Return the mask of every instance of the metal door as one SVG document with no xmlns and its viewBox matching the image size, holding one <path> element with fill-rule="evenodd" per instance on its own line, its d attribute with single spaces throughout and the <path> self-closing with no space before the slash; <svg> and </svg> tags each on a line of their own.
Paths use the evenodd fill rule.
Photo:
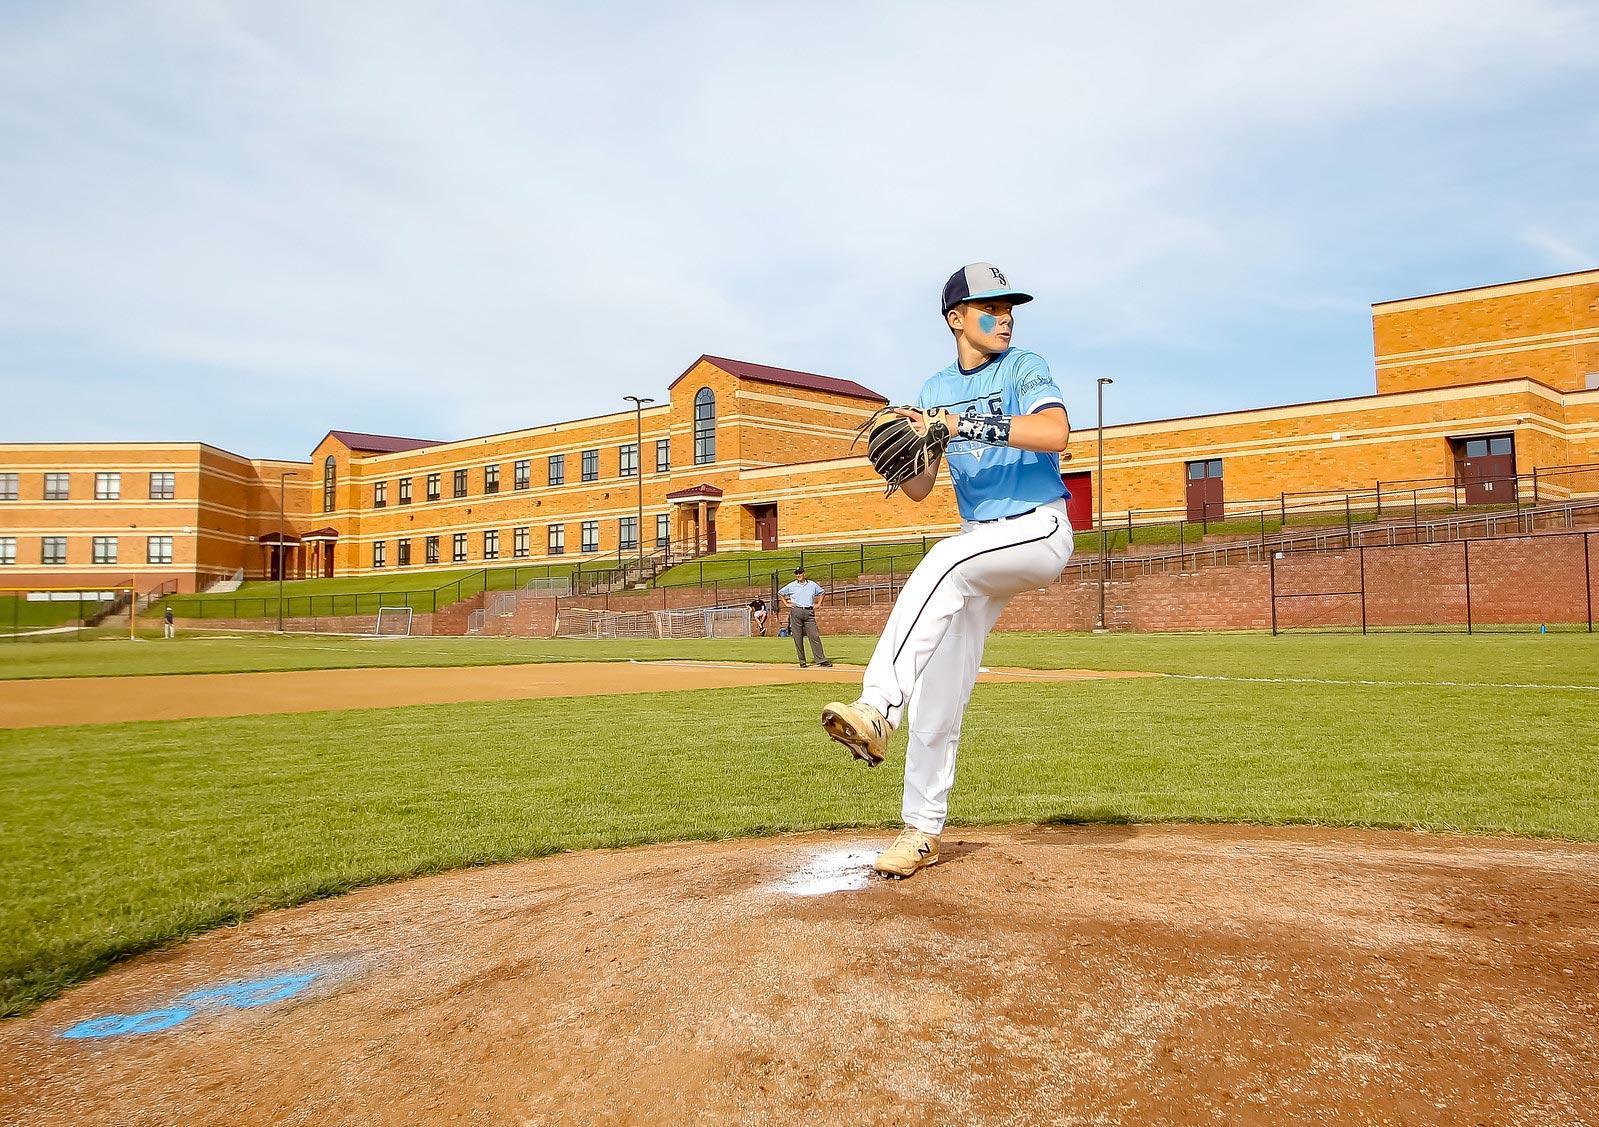
<svg viewBox="0 0 1599 1127">
<path fill-rule="evenodd" d="M 1469 505 L 1513 504 L 1516 499 L 1514 436 L 1509 434 L 1454 439 L 1458 462 L 1457 477 L 1464 490 L 1464 502 Z"/>
<path fill-rule="evenodd" d="M 1221 520 L 1224 515 L 1223 463 L 1220 458 L 1186 462 L 1186 497 L 1187 519 L 1193 521 Z"/>
<path fill-rule="evenodd" d="M 777 507 L 774 503 L 766 505 L 751 505 L 750 509 L 754 519 L 756 535 L 762 550 L 771 551 L 777 547 Z"/>
<path fill-rule="evenodd" d="M 1062 474 L 1063 482 L 1070 495 L 1068 502 L 1068 517 L 1073 529 L 1079 531 L 1093 528 L 1095 505 L 1091 470 Z"/>
</svg>

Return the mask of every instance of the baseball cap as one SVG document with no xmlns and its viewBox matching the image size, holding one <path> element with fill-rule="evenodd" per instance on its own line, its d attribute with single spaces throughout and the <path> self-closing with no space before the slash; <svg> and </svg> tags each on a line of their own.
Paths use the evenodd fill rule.
<svg viewBox="0 0 1599 1127">
<path fill-rule="evenodd" d="M 987 262 L 978 262 L 966 266 L 954 273 L 944 285 L 941 312 L 946 313 L 963 302 L 1002 298 L 1009 299 L 1014 305 L 1033 301 L 1032 295 L 1021 292 L 1011 287 L 1006 277 L 998 268 Z"/>
</svg>

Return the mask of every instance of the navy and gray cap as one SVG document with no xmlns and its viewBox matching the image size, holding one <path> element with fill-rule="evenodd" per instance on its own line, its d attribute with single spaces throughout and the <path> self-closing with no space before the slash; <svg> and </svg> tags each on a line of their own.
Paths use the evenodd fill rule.
<svg viewBox="0 0 1599 1127">
<path fill-rule="evenodd" d="M 946 283 L 943 291 L 942 312 L 947 313 L 962 302 L 1003 299 L 1019 305 L 1033 300 L 1032 295 L 1017 290 L 1011 287 L 1005 275 L 990 263 L 980 262 L 968 265 L 954 273 Z"/>
</svg>

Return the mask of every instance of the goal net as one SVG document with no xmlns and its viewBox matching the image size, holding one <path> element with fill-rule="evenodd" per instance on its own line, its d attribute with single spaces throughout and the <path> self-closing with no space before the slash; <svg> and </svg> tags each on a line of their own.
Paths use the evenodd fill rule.
<svg viewBox="0 0 1599 1127">
<path fill-rule="evenodd" d="M 412 615 L 412 607 L 383 607 L 378 610 L 374 627 L 374 635 L 382 637 L 407 637 L 411 635 Z"/>
<path fill-rule="evenodd" d="M 746 606 L 669 610 L 655 611 L 659 638 L 695 638 L 746 637 L 751 635 L 751 609 Z"/>
<path fill-rule="evenodd" d="M 654 616 L 651 612 L 621 612 L 572 608 L 560 610 L 557 620 L 555 636 L 570 638 L 655 638 L 659 636 L 656 631 Z"/>
</svg>

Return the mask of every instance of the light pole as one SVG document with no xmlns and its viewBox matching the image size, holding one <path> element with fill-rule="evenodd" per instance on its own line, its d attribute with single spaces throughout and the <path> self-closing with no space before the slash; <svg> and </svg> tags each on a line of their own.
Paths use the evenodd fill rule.
<svg viewBox="0 0 1599 1127">
<path fill-rule="evenodd" d="M 636 451 L 635 455 L 638 505 L 637 510 L 636 542 L 638 551 L 640 580 L 643 575 L 643 526 L 642 522 L 643 494 L 642 412 L 643 405 L 655 402 L 653 398 L 628 395 L 623 398 L 634 402 L 636 411 Z"/>
<path fill-rule="evenodd" d="M 1108 550 L 1104 518 L 1104 495 L 1105 489 L 1104 466 L 1104 387 L 1114 382 L 1113 378 L 1102 377 L 1097 380 L 1097 416 L 1098 467 L 1096 473 L 1096 491 L 1100 545 L 1100 562 L 1098 592 L 1098 615 L 1096 630 L 1105 631 L 1105 585 L 1108 566 Z"/>
<path fill-rule="evenodd" d="M 277 633 L 283 633 L 283 599 L 284 567 L 283 550 L 286 531 L 286 513 L 285 500 L 286 478 L 290 476 L 297 476 L 291 471 L 280 472 L 280 527 L 276 546 L 278 579 L 277 628 Z"/>
</svg>

